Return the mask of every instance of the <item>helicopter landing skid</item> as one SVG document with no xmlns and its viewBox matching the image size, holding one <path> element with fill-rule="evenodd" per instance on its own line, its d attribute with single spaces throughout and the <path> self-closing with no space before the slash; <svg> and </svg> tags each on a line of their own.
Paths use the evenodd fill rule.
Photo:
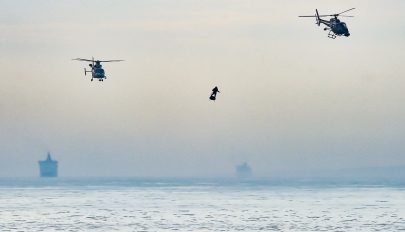
<svg viewBox="0 0 405 232">
<path fill-rule="evenodd" d="M 328 36 L 328 38 L 335 39 L 336 39 L 337 35 L 336 37 L 336 34 L 331 31 L 329 31 Z"/>
</svg>

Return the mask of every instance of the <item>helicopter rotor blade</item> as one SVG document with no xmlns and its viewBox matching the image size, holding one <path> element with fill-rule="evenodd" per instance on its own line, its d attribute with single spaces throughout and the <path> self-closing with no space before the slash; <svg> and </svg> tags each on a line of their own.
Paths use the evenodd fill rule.
<svg viewBox="0 0 405 232">
<path fill-rule="evenodd" d="M 75 58 L 77 59 L 73 59 L 71 60 L 83 61 L 92 62 L 92 60 L 79 58 Z"/>
<path fill-rule="evenodd" d="M 97 60 L 100 62 L 120 62 L 125 60 Z"/>
<path fill-rule="evenodd" d="M 125 60 L 94 60 L 94 58 L 93 56 L 91 60 L 89 59 L 85 59 L 79 58 L 71 59 L 74 60 L 81 61 L 92 62 L 94 64 L 96 62 L 120 62 Z"/>
<path fill-rule="evenodd" d="M 339 17 L 353 17 L 355 16 L 343 15 L 339 15 Z"/>
<path fill-rule="evenodd" d="M 339 15 L 344 13 L 355 9 L 356 8 L 352 8 L 347 10 L 346 10 L 337 14 L 334 15 Z"/>
<path fill-rule="evenodd" d="M 315 15 L 311 15 L 299 16 L 297 17 L 314 17 L 318 18 L 323 17 L 329 17 L 332 15 L 319 15 L 317 8 L 315 11 L 317 13 Z"/>
<path fill-rule="evenodd" d="M 352 8 L 347 10 L 346 10 L 342 12 L 335 14 L 326 15 L 322 15 L 316 16 L 317 15 L 311 16 L 298 16 L 301 17 L 335 17 L 342 16 L 341 13 L 342 14 L 355 9 L 357 8 Z M 355 17 L 353 16 L 343 16 L 344 17 Z"/>
<path fill-rule="evenodd" d="M 300 17 L 329 17 L 334 15 L 317 15 L 319 16 L 315 15 L 311 15 L 313 16 L 307 15 L 309 16 L 297 16 Z"/>
</svg>

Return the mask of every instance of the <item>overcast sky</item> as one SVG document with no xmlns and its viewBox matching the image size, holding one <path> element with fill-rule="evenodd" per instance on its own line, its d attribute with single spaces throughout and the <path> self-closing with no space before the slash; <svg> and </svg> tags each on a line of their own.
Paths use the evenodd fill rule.
<svg viewBox="0 0 405 232">
<path fill-rule="evenodd" d="M 90 1 L 68 0 L 0 1 L 0 60 L 1 73 L 0 98 L 0 176 L 38 176 L 38 160 L 45 158 L 48 151 L 60 162 L 60 176 L 233 176 L 235 164 L 247 161 L 253 168 L 256 176 L 271 176 L 300 173 L 316 173 L 323 170 L 405 165 L 405 65 L 405 0 L 376 1 L 364 0 L 331 1 L 311 0 L 306 1 L 290 0 L 186 0 Z M 297 18 L 301 14 L 312 15 L 316 7 L 323 14 L 336 13 L 354 7 L 358 8 L 350 13 L 356 18 L 342 18 L 348 26 L 352 36 L 331 40 L 313 18 Z M 100 59 L 125 59 L 120 63 L 108 63 L 104 65 L 108 78 L 105 82 L 92 81 L 82 72 L 87 63 L 70 60 L 74 58 L 92 58 Z M 210 91 L 216 84 L 221 91 L 216 102 L 209 102 Z"/>
</svg>

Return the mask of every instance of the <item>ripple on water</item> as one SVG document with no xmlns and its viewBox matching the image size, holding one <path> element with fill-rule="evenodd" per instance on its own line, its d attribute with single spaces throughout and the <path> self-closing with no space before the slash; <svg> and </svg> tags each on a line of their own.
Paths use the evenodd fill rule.
<svg viewBox="0 0 405 232">
<path fill-rule="evenodd" d="M 21 189 L 0 188 L 0 231 L 144 231 L 297 231 L 405 231 L 405 200 L 402 189 L 352 189 L 349 195 L 347 189 L 324 190 L 320 188 L 309 190 L 274 188 L 267 190 L 249 190 L 237 191 L 233 188 L 219 187 L 205 191 L 196 191 L 183 187 L 168 187 L 116 188 L 112 186 L 98 189 L 76 188 L 35 189 L 30 192 L 20 193 Z"/>
</svg>

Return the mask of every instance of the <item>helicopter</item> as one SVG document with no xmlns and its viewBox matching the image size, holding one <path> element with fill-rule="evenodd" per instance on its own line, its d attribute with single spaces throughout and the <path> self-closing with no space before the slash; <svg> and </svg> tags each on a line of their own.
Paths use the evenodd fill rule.
<svg viewBox="0 0 405 232">
<path fill-rule="evenodd" d="M 353 17 L 355 16 L 340 15 L 342 14 L 355 9 L 356 8 L 352 8 L 336 14 L 324 15 L 319 15 L 317 8 L 316 10 L 316 14 L 312 16 L 298 16 L 301 17 L 315 17 L 316 19 L 316 23 L 319 27 L 321 23 L 327 25 L 324 29 L 325 31 L 329 31 L 328 36 L 330 38 L 334 39 L 338 36 L 342 36 L 349 37 L 350 35 L 349 31 L 345 23 L 340 21 L 337 16 L 344 17 Z M 327 20 L 321 19 L 321 17 L 334 17 Z"/>
<path fill-rule="evenodd" d="M 91 81 L 93 81 L 94 78 L 99 80 L 100 81 L 104 81 L 102 80 L 107 79 L 104 69 L 102 67 L 101 63 L 104 62 L 116 62 L 125 61 L 123 60 L 94 60 L 94 57 L 92 57 L 92 59 L 87 59 L 77 58 L 72 60 L 83 61 L 90 62 L 92 63 L 88 65 L 91 67 L 91 70 L 86 70 L 86 68 L 84 68 L 84 72 L 85 76 L 89 71 L 92 75 Z"/>
</svg>

